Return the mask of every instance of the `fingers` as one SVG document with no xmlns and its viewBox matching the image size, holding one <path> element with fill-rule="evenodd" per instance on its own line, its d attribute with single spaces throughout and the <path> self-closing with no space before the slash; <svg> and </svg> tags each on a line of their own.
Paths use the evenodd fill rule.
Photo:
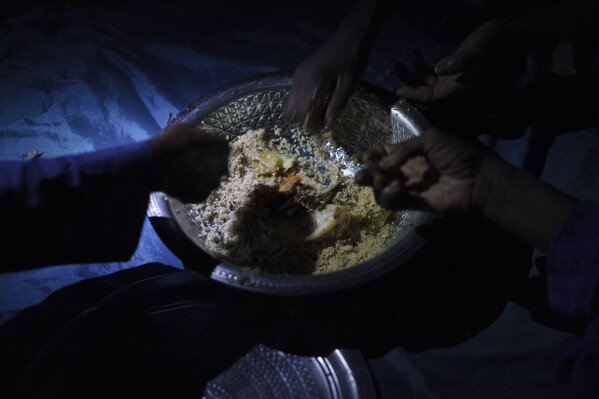
<svg viewBox="0 0 599 399">
<path fill-rule="evenodd" d="M 385 188 L 392 180 L 387 176 L 382 174 L 378 174 L 374 176 L 373 183 L 372 185 L 375 190 L 381 190 Z"/>
<path fill-rule="evenodd" d="M 305 125 L 322 125 L 322 121 L 324 117 L 324 105 L 316 104 L 323 91 L 324 78 L 319 71 L 311 70 L 311 68 L 301 66 L 296 69 L 293 79 L 293 83 L 288 96 L 283 115 L 287 119 Z"/>
<path fill-rule="evenodd" d="M 419 136 L 399 144 L 395 145 L 392 151 L 386 156 L 382 158 L 378 164 L 382 171 L 386 173 L 391 173 L 395 174 L 399 169 L 401 165 L 405 163 L 408 159 L 417 155 L 421 155 L 425 153 L 426 145 L 425 137 Z"/>
<path fill-rule="evenodd" d="M 346 105 L 353 90 L 354 86 L 353 78 L 347 74 L 343 74 L 337 79 L 337 83 L 329 102 L 326 111 L 325 122 L 325 126 L 330 127 L 341 111 Z"/>
<path fill-rule="evenodd" d="M 438 62 L 435 68 L 435 72 L 440 76 L 452 75 L 462 73 L 468 69 L 472 69 L 473 64 L 477 63 L 480 56 L 481 49 L 480 46 L 484 45 L 476 30 L 463 42 L 455 53 L 445 58 Z"/>
<path fill-rule="evenodd" d="M 435 72 L 441 76 L 463 73 L 468 70 L 476 69 L 477 64 L 479 63 L 483 56 L 504 35 L 504 26 L 496 20 L 486 22 L 467 37 L 454 54 L 440 61 L 435 68 Z"/>
<path fill-rule="evenodd" d="M 362 155 L 362 162 L 368 165 L 373 163 L 377 163 L 382 157 L 388 154 L 388 147 L 384 145 L 378 145 L 366 151 Z"/>
<path fill-rule="evenodd" d="M 383 207 L 390 210 L 402 210 L 409 209 L 418 210 L 429 209 L 425 200 L 420 197 L 420 193 L 411 190 L 399 179 L 394 179 L 381 189 L 374 188 L 375 192 L 375 197 L 378 203 Z"/>
<path fill-rule="evenodd" d="M 310 105 L 308 111 L 303 120 L 297 121 L 303 125 L 303 129 L 311 133 L 317 133 L 321 132 L 325 125 L 325 116 L 327 108 L 328 99 L 327 98 L 327 91 L 317 88 L 314 93 L 314 95 L 310 101 Z"/>
<path fill-rule="evenodd" d="M 363 186 L 371 186 L 373 185 L 374 177 L 369 171 L 365 170 L 361 170 L 356 173 L 354 180 L 355 179 L 356 184 Z"/>
<path fill-rule="evenodd" d="M 425 85 L 416 87 L 404 86 L 396 89 L 395 94 L 400 97 L 417 104 L 432 106 L 457 95 L 463 92 L 466 88 L 460 79 L 461 75 L 452 75 L 450 76 L 444 76 L 439 78 L 435 76 L 431 76 L 425 80 Z"/>
<path fill-rule="evenodd" d="M 357 184 L 372 187 L 375 198 L 380 205 L 390 210 L 405 209 L 422 209 L 422 201 L 416 192 L 410 192 L 411 188 L 407 187 L 404 181 L 406 179 L 400 168 L 407 160 L 425 151 L 425 138 L 417 137 L 399 144 L 379 145 L 365 152 L 362 157 L 367 167 L 356 174 L 355 180 Z"/>
<path fill-rule="evenodd" d="M 388 209 L 396 210 L 401 208 L 405 203 L 405 194 L 404 185 L 400 179 L 390 179 L 386 176 L 381 174 L 373 174 L 366 170 L 361 170 L 356 174 L 355 179 L 357 184 L 365 186 L 371 186 L 376 200 L 380 205 Z"/>
<path fill-rule="evenodd" d="M 381 188 L 385 186 L 392 180 L 396 178 L 404 179 L 405 177 L 400 167 L 410 158 L 423 154 L 425 151 L 427 142 L 425 137 L 420 136 L 398 144 L 388 144 L 376 146 L 362 154 L 363 161 L 367 166 L 356 175 L 356 183 L 363 185 L 370 185 L 376 188 Z"/>
<path fill-rule="evenodd" d="M 445 58 L 438 62 L 435 68 L 435 72 L 440 76 L 445 76 L 460 73 L 464 70 L 464 65 L 467 61 L 467 59 L 464 59 L 461 54 L 456 53 Z"/>
<path fill-rule="evenodd" d="M 406 194 L 403 183 L 399 179 L 395 179 L 383 188 L 379 190 L 378 200 L 381 206 L 385 208 L 394 210 L 402 208 L 402 202 L 405 202 Z"/>
<path fill-rule="evenodd" d="M 311 96 L 308 92 L 309 88 L 306 86 L 299 86 L 294 84 L 291 89 L 290 93 L 288 97 L 284 112 L 284 117 L 289 120 L 299 123 L 303 123 L 307 117 L 311 103 Z"/>
<path fill-rule="evenodd" d="M 435 101 L 435 92 L 433 88 L 426 86 L 420 86 L 414 87 L 408 86 L 399 87 L 395 92 L 396 95 L 410 101 L 413 101 L 421 103 L 431 103 Z"/>
<path fill-rule="evenodd" d="M 380 174 L 378 164 L 381 158 L 387 154 L 387 147 L 384 145 L 378 145 L 362 153 L 362 162 L 367 166 L 355 174 L 355 180 L 357 184 L 365 186 L 374 186 L 376 176 Z M 380 178 L 377 184 L 381 184 Z"/>
</svg>

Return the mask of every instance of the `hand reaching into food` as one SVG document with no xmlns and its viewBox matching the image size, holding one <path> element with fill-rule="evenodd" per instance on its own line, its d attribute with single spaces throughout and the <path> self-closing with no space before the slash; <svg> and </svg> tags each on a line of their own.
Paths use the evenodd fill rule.
<svg viewBox="0 0 599 399">
<path fill-rule="evenodd" d="M 87 153 L 51 158 L 35 158 L 24 162 L 0 161 L 0 209 L 4 210 L 4 222 L 0 232 L 1 241 L 6 243 L 1 270 L 5 271 L 71 263 L 126 261 L 131 258 L 137 246 L 148 204 L 149 192 L 159 190 L 185 201 L 203 201 L 219 183 L 220 176 L 227 172 L 228 145 L 226 141 L 189 125 L 172 126 L 150 140 Z"/>
<path fill-rule="evenodd" d="M 221 176 L 227 174 L 228 164 L 228 144 L 225 139 L 212 135 L 201 129 L 190 125 L 177 125 L 167 129 L 157 136 L 148 141 L 156 166 L 157 177 L 156 190 L 162 191 L 179 199 L 184 202 L 201 202 L 219 185 Z"/>
<path fill-rule="evenodd" d="M 344 106 L 363 74 L 367 65 L 369 49 L 362 45 L 340 36 L 337 36 L 327 42 L 314 53 L 307 58 L 296 70 L 293 78 L 294 84 L 291 89 L 286 109 L 286 116 L 290 119 L 302 124 L 305 129 L 318 132 L 325 126 L 329 126 Z"/>
<path fill-rule="evenodd" d="M 547 249 L 556 232 L 567 216 L 574 204 L 573 200 L 530 175 L 512 167 L 478 143 L 453 136 L 435 129 L 425 130 L 420 136 L 401 143 L 377 146 L 363 154 L 363 162 L 368 166 L 356 175 L 357 184 L 372 186 L 378 202 L 387 209 L 425 209 L 443 212 L 448 211 L 472 211 L 478 213 L 522 238 L 526 241 L 543 249 Z"/>
<path fill-rule="evenodd" d="M 289 119 L 300 123 L 305 129 L 315 132 L 321 131 L 324 126 L 330 126 L 343 108 L 365 72 L 374 35 L 386 1 L 378 0 L 359 0 L 354 10 L 342 23 L 334 35 L 297 67 L 294 74 L 293 83 L 285 109 L 285 116 Z"/>
</svg>

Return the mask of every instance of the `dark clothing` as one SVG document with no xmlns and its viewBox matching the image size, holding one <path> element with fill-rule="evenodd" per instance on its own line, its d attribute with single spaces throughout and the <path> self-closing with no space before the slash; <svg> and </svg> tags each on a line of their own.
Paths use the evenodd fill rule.
<svg viewBox="0 0 599 399">
<path fill-rule="evenodd" d="M 0 270 L 5 271 L 68 263 L 119 261 L 128 260 L 136 248 L 146 209 L 154 171 L 151 154 L 146 143 L 137 143 L 85 154 L 49 159 L 40 158 L 22 162 L 0 162 L 0 240 L 2 247 L 0 254 Z"/>
<path fill-rule="evenodd" d="M 588 323 L 583 337 L 561 357 L 554 371 L 555 376 L 552 380 L 552 398 L 599 398 L 599 206 L 588 203 L 581 203 L 573 210 L 555 238 L 548 255 L 547 270 L 549 301 L 553 311 L 570 318 L 574 321 Z"/>
</svg>

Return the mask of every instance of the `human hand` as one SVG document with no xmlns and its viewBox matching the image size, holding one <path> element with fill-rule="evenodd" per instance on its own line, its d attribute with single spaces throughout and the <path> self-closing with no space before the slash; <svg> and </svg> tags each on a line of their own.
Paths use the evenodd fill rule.
<svg viewBox="0 0 599 399">
<path fill-rule="evenodd" d="M 436 75 L 434 62 L 430 59 L 426 58 L 422 52 L 416 50 L 414 53 L 414 59 L 412 68 L 400 62 L 395 63 L 395 72 L 401 80 L 407 84 L 396 89 L 395 94 L 410 101 L 422 106 L 429 106 L 455 96 L 464 90 L 460 74 L 455 74 L 444 76 Z"/>
<path fill-rule="evenodd" d="M 202 129 L 191 125 L 182 124 L 170 127 L 148 141 L 149 146 L 156 165 L 156 190 L 164 192 L 185 202 L 201 202 L 219 185 L 221 176 L 228 172 L 228 154 L 229 148 L 226 140 L 211 134 Z"/>
<path fill-rule="evenodd" d="M 398 144 L 379 145 L 363 153 L 363 162 L 368 166 L 356 174 L 356 182 L 361 185 L 372 186 L 377 200 L 381 206 L 392 210 L 405 209 L 424 209 L 436 211 L 481 210 L 485 197 L 478 191 L 481 172 L 493 157 L 489 152 L 476 142 L 458 138 L 435 129 L 425 130 L 420 136 Z"/>
<path fill-rule="evenodd" d="M 455 53 L 439 61 L 433 69 L 430 61 L 426 68 L 422 68 L 422 55 L 416 55 L 414 65 L 414 72 L 399 62 L 396 66 L 396 70 L 400 78 L 409 84 L 396 90 L 396 94 L 408 100 L 426 104 L 430 104 L 451 98 L 465 91 L 473 91 L 477 95 L 493 95 L 498 91 L 504 91 L 515 87 L 521 79 L 526 68 L 526 61 L 524 45 L 525 41 L 519 40 L 519 31 L 518 24 L 510 20 L 494 20 L 485 23 L 469 35 L 459 47 Z"/>
<path fill-rule="evenodd" d="M 520 77 L 524 67 L 524 54 L 526 41 L 523 37 L 523 28 L 519 26 L 521 22 L 519 18 L 495 20 L 486 22 L 469 35 L 453 55 L 448 56 L 437 63 L 434 71 L 440 76 L 448 76 L 458 74 L 464 74 L 464 79 L 469 82 L 486 81 L 500 85 L 499 81 L 512 81 Z"/>
<path fill-rule="evenodd" d="M 412 209 L 440 211 L 473 211 L 543 250 L 548 249 L 558 230 L 563 224 L 576 201 L 527 173 L 514 168 L 475 141 L 468 141 L 430 128 L 417 137 L 398 144 L 376 146 L 362 155 L 367 167 L 356 174 L 356 183 L 363 185 L 372 186 L 377 202 L 387 209 Z"/>
<path fill-rule="evenodd" d="M 489 121 L 493 115 L 497 115 L 498 107 L 494 105 L 501 97 L 496 93 L 489 97 L 489 92 L 481 88 L 464 86 L 461 73 L 448 76 L 438 76 L 435 72 L 435 63 L 430 59 L 425 57 L 421 51 L 415 51 L 412 69 L 403 63 L 397 62 L 394 66 L 398 76 L 406 85 L 396 89 L 395 93 L 411 102 L 425 115 L 432 125 L 455 135 L 473 137 L 478 135 L 483 131 L 492 131 L 493 125 L 489 126 Z"/>
<path fill-rule="evenodd" d="M 346 104 L 352 92 L 356 87 L 364 73 L 367 65 L 370 48 L 370 44 L 363 40 L 356 40 L 352 32 L 338 32 L 296 68 L 293 79 L 293 83 L 286 104 L 284 115 L 287 119 L 300 123 L 308 130 L 318 132 L 325 126 L 330 126 Z"/>
</svg>

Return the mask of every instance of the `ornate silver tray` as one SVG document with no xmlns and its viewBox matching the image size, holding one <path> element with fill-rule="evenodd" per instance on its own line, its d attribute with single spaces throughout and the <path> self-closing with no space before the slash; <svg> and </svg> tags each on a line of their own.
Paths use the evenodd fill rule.
<svg viewBox="0 0 599 399">
<path fill-rule="evenodd" d="M 279 275 L 259 272 L 222 261 L 211 271 L 211 277 L 215 280 L 241 289 L 265 293 L 292 295 L 321 293 L 358 285 L 381 275 L 405 262 L 423 243 L 421 236 L 415 230 L 417 226 L 431 222 L 432 213 L 418 211 L 396 212 L 394 223 L 395 233 L 388 242 L 386 250 L 377 257 L 338 272 L 316 275 Z M 236 137 L 248 129 L 279 127 L 284 134 L 289 134 L 294 126 L 282 117 L 286 98 L 292 81 L 292 73 L 274 73 L 260 76 L 229 85 L 199 98 L 169 121 L 169 125 L 187 123 L 212 127 L 232 137 Z M 330 158 L 342 161 L 356 153 L 380 143 L 398 142 L 417 135 L 430 124 L 412 105 L 402 101 L 393 103 L 394 98 L 391 93 L 379 87 L 363 82 L 350 99 L 343 113 L 331 128 L 335 135 L 335 140 L 342 150 L 330 153 Z M 202 270 L 200 252 L 205 251 L 203 243 L 197 238 L 196 227 L 185 204 L 162 193 L 152 193 L 147 216 L 170 219 L 180 238 L 198 250 L 198 269 Z M 165 231 L 158 231 L 159 236 L 164 239 Z M 194 268 L 194 260 L 185 262 Z"/>
<path fill-rule="evenodd" d="M 351 350 L 336 350 L 326 357 L 304 357 L 281 352 L 262 345 L 259 345 L 214 379 L 208 382 L 202 396 L 203 399 L 224 399 L 228 398 L 251 399 L 276 399 L 283 398 L 306 399 L 375 399 L 377 395 L 367 363 L 359 351 Z"/>
</svg>

